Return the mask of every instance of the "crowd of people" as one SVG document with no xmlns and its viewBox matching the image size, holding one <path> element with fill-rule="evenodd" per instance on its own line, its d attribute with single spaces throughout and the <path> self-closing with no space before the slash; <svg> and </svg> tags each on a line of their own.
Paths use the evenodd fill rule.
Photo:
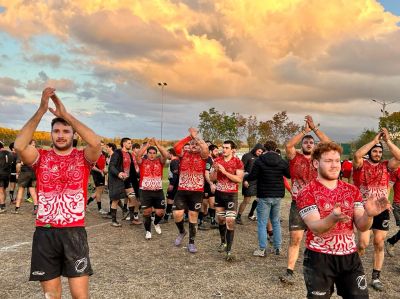
<svg viewBox="0 0 400 299">
<path fill-rule="evenodd" d="M 121 228 L 121 222 L 117 217 L 119 207 L 122 211 L 122 219 L 127 220 L 133 225 L 143 225 L 145 240 L 152 240 L 152 227 L 157 235 L 162 235 L 162 224 L 173 218 L 177 229 L 176 246 L 181 246 L 187 237 L 187 251 L 193 254 L 197 253 L 196 240 L 197 230 L 219 229 L 221 243 L 216 250 L 223 253 L 226 261 L 233 261 L 235 225 L 243 225 L 243 214 L 254 197 L 248 219 L 257 221 L 258 248 L 252 253 L 256 257 L 264 257 L 269 254 L 281 255 L 282 250 L 281 215 L 281 201 L 289 191 L 292 199 L 289 214 L 289 245 L 287 251 L 287 270 L 278 277 L 283 284 L 295 284 L 295 268 L 304 234 L 306 250 L 304 254 L 303 271 L 308 298 L 330 298 L 336 285 L 338 295 L 348 298 L 368 298 L 368 283 L 360 258 L 365 252 L 373 233 L 373 269 L 370 284 L 375 290 L 383 291 L 385 287 L 380 277 L 383 265 L 385 249 L 389 256 L 395 256 L 394 247 L 400 238 L 400 229 L 393 237 L 387 238 L 391 208 L 396 220 L 396 225 L 400 227 L 400 150 L 391 140 L 389 132 L 384 127 L 373 139 L 355 152 L 353 162 L 341 163 L 342 148 L 328 137 L 314 122 L 311 116 L 306 115 L 303 129 L 285 144 L 285 157 L 281 156 L 277 143 L 271 140 L 255 146 L 250 152 L 238 158 L 236 144 L 230 140 L 224 141 L 221 147 L 200 138 L 197 129 L 189 128 L 187 136 L 167 150 L 155 137 L 142 144 L 132 144 L 131 138 L 122 138 L 119 149 L 114 143 L 104 144 L 93 130 L 83 124 L 68 112 L 53 88 L 46 88 L 43 92 L 39 108 L 21 130 L 14 143 L 9 145 L 9 151 L 0 141 L 0 214 L 7 212 L 6 199 L 10 198 L 9 211 L 19 214 L 26 188 L 34 204 L 33 213 L 36 217 L 36 228 L 33 238 L 30 280 L 40 281 L 46 298 L 61 298 L 61 276 L 68 277 L 71 295 L 75 298 L 89 298 L 89 276 L 93 273 L 89 256 L 89 250 L 85 228 L 85 212 L 88 204 L 95 201 L 100 214 L 109 219 L 112 227 Z M 55 117 L 51 124 L 52 149 L 37 149 L 32 136 L 43 116 L 49 110 Z M 168 162 L 168 186 L 165 195 L 163 188 L 163 169 Z M 84 140 L 86 146 L 80 150 L 76 146 L 76 133 Z M 383 161 L 383 142 L 393 158 Z M 102 207 L 102 198 L 108 189 L 109 207 Z M 96 189 L 89 195 L 88 186 L 90 174 Z M 388 201 L 391 185 L 394 191 L 393 205 Z M 238 205 L 240 184 L 243 201 Z M 56 109 L 47 107 L 50 100 L 54 102 Z"/>
</svg>

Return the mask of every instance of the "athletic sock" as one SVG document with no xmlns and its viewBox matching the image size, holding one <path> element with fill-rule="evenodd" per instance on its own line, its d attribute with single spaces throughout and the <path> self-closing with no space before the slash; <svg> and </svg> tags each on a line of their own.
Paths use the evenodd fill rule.
<svg viewBox="0 0 400 299">
<path fill-rule="evenodd" d="M 118 202 L 118 206 L 122 209 L 120 210 L 124 210 L 122 202 L 119 200 Z"/>
<path fill-rule="evenodd" d="M 241 219 L 241 214 L 238 213 L 236 219 Z"/>
<path fill-rule="evenodd" d="M 204 213 L 203 212 L 199 212 L 198 216 L 198 220 L 199 224 L 202 224 L 203 222 Z"/>
<path fill-rule="evenodd" d="M 196 235 L 196 224 L 192 223 L 189 222 L 189 244 L 194 244 L 195 239 Z"/>
<path fill-rule="evenodd" d="M 231 251 L 232 246 L 234 238 L 234 230 L 231 230 L 227 229 L 226 232 L 226 236 L 227 246 L 226 250 L 227 252 Z"/>
<path fill-rule="evenodd" d="M 102 203 L 101 202 L 97 202 L 98 211 L 99 209 L 100 211 L 102 207 Z"/>
<path fill-rule="evenodd" d="M 209 208 L 209 213 L 211 220 L 211 224 L 215 224 L 216 223 L 215 218 L 215 209 Z"/>
<path fill-rule="evenodd" d="M 287 274 L 292 275 L 294 274 L 294 271 L 291 269 L 287 268 Z"/>
<path fill-rule="evenodd" d="M 21 207 L 15 207 L 15 211 L 18 211 L 20 208 Z"/>
<path fill-rule="evenodd" d="M 154 225 L 156 225 L 161 221 L 162 217 L 161 217 L 156 214 L 155 217 L 154 221 Z"/>
<path fill-rule="evenodd" d="M 89 197 L 87 204 L 88 206 L 93 200 L 94 202 L 94 198 L 93 197 Z"/>
<path fill-rule="evenodd" d="M 380 274 L 381 272 L 382 271 L 378 270 L 373 269 L 372 276 L 372 280 L 378 279 L 380 278 Z"/>
<path fill-rule="evenodd" d="M 13 196 L 14 198 L 14 190 L 10 190 L 9 193 L 11 201 L 12 200 L 14 200 Z"/>
<path fill-rule="evenodd" d="M 389 238 L 387 241 L 389 244 L 394 245 L 400 240 L 400 229 L 396 234 Z"/>
<path fill-rule="evenodd" d="M 221 241 L 221 243 L 226 243 L 226 225 L 225 223 L 223 224 L 219 224 L 219 229 Z"/>
<path fill-rule="evenodd" d="M 125 211 L 129 210 L 127 208 L 127 204 L 123 204 L 123 210 Z"/>
<path fill-rule="evenodd" d="M 172 212 L 172 210 L 173 204 L 167 204 L 166 210 L 166 214 L 171 214 Z"/>
<path fill-rule="evenodd" d="M 129 215 L 131 220 L 134 220 L 135 212 L 134 211 L 134 207 L 129 207 Z"/>
<path fill-rule="evenodd" d="M 117 218 L 116 214 L 117 216 L 117 209 L 114 209 L 112 208 L 110 209 L 112 218 L 112 222 L 117 222 L 116 216 Z"/>
<path fill-rule="evenodd" d="M 178 229 L 180 234 L 186 233 L 185 232 L 184 226 L 184 222 L 183 220 L 179 222 L 177 222 L 175 223 Z"/>
<path fill-rule="evenodd" d="M 254 214 L 254 212 L 257 206 L 258 203 L 255 199 L 252 204 L 251 209 L 249 213 L 249 217 L 252 217 Z"/>
<path fill-rule="evenodd" d="M 149 215 L 147 216 L 143 216 L 144 220 L 144 226 L 146 231 L 150 231 L 151 233 L 151 216 Z"/>
</svg>

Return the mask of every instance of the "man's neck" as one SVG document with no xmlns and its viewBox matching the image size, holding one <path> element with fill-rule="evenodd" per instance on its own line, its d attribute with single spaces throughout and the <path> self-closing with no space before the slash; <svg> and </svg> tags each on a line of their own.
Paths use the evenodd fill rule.
<svg viewBox="0 0 400 299">
<path fill-rule="evenodd" d="M 224 160 L 226 161 L 230 161 L 232 159 L 233 155 L 231 154 L 232 155 L 224 156 Z"/>
<path fill-rule="evenodd" d="M 72 147 L 69 148 L 65 150 L 60 150 L 56 148 L 53 149 L 56 154 L 59 155 L 63 156 L 68 155 L 72 152 L 74 148 Z"/>
<path fill-rule="evenodd" d="M 334 189 L 336 188 L 338 183 L 338 179 L 332 180 L 328 180 L 324 178 L 323 178 L 319 175 L 318 174 L 318 178 L 317 178 L 320 183 L 329 189 L 333 190 Z"/>
</svg>

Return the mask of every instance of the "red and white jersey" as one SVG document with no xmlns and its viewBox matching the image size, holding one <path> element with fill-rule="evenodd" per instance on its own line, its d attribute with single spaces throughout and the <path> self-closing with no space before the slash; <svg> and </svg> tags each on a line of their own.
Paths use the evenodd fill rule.
<svg viewBox="0 0 400 299">
<path fill-rule="evenodd" d="M 299 192 L 311 181 L 317 177 L 317 169 L 313 166 L 311 158 L 310 160 L 303 154 L 296 152 L 295 157 L 289 161 L 289 166 L 292 185 L 292 200 L 296 200 Z"/>
<path fill-rule="evenodd" d="M 384 197 L 388 199 L 388 192 L 390 177 L 390 173 L 388 169 L 388 161 L 383 161 L 379 163 L 372 163 L 368 160 L 364 160 L 362 166 L 354 170 L 357 178 L 360 191 L 364 200 L 371 196 L 378 198 Z"/>
<path fill-rule="evenodd" d="M 393 203 L 400 204 L 400 168 L 396 169 L 398 170 L 392 172 L 390 176 L 390 183 L 393 184 L 393 188 L 394 194 L 393 199 Z"/>
<path fill-rule="evenodd" d="M 150 160 L 146 158 L 142 158 L 142 162 L 140 165 L 140 178 L 139 185 L 140 189 L 145 190 L 150 190 L 154 191 L 163 189 L 162 188 L 163 163 L 162 165 L 160 158 L 157 158 L 153 160 Z"/>
<path fill-rule="evenodd" d="M 124 172 L 128 177 L 130 174 L 130 166 L 133 159 L 130 153 L 122 150 L 123 160 L 123 166 Z"/>
<path fill-rule="evenodd" d="M 84 226 L 85 209 L 87 200 L 87 192 L 88 180 L 93 163 L 87 161 L 82 150 L 73 149 L 71 153 L 67 155 L 58 155 L 52 150 L 48 150 L 39 149 L 39 156 L 36 162 L 32 166 L 35 172 L 37 178 L 38 210 L 36 220 L 36 226 L 43 226 L 50 225 L 53 227 L 77 227 Z"/>
<path fill-rule="evenodd" d="M 218 171 L 217 176 L 216 190 L 221 191 L 219 192 L 236 193 L 238 192 L 238 186 L 239 184 L 230 180 L 227 176 Z M 235 175 L 237 170 L 243 170 L 244 168 L 243 162 L 238 158 L 234 155 L 229 161 L 225 161 L 224 157 L 220 156 L 214 160 L 214 163 L 217 164 L 222 165 L 228 173 Z"/>
<path fill-rule="evenodd" d="M 98 169 L 103 170 L 105 169 L 106 163 L 106 158 L 104 154 L 102 153 L 97 161 L 95 165 Z"/>
<path fill-rule="evenodd" d="M 204 174 L 206 166 L 206 160 L 201 157 L 200 153 L 194 153 L 187 151 L 185 151 L 180 159 L 180 170 L 178 190 L 195 191 L 204 191 L 204 180 L 205 182 Z"/>
<path fill-rule="evenodd" d="M 354 215 L 354 209 L 364 209 L 360 192 L 355 186 L 339 180 L 336 188 L 331 190 L 315 179 L 302 189 L 297 198 L 296 202 L 299 213 L 303 219 L 312 212 L 319 212 L 321 220 L 331 213 L 336 203 L 340 203 L 342 213 L 347 214 L 353 221 Z M 306 247 L 311 250 L 322 253 L 336 255 L 347 255 L 356 252 L 357 248 L 352 220 L 345 223 L 338 223 L 329 231 L 321 235 L 314 235 L 311 230 L 307 230 L 306 239 Z"/>
</svg>

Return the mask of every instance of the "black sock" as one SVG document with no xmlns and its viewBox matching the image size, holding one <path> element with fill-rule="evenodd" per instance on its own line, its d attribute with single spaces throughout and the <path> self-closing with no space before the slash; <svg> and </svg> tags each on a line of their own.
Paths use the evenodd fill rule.
<svg viewBox="0 0 400 299">
<path fill-rule="evenodd" d="M 215 224 L 215 209 L 209 208 L 209 214 L 211 219 L 211 223 L 214 224 Z"/>
<path fill-rule="evenodd" d="M 258 203 L 255 199 L 252 204 L 251 209 L 249 213 L 249 217 L 250 217 L 254 215 L 254 212 L 257 206 Z"/>
<path fill-rule="evenodd" d="M 94 202 L 94 198 L 93 197 L 89 197 L 88 202 L 87 200 L 87 205 L 89 205 L 93 200 Z"/>
<path fill-rule="evenodd" d="M 149 215 L 147 216 L 143 216 L 144 220 L 144 226 L 146 231 L 150 231 L 151 233 L 151 216 Z"/>
<path fill-rule="evenodd" d="M 221 239 L 221 243 L 226 243 L 226 225 L 225 223 L 223 224 L 219 224 L 219 230 Z"/>
<path fill-rule="evenodd" d="M 127 204 L 123 204 L 123 211 L 127 211 L 128 209 L 127 208 Z"/>
<path fill-rule="evenodd" d="M 0 208 L 5 208 L 7 206 L 4 204 L 0 204 Z"/>
<path fill-rule="evenodd" d="M 294 273 L 295 272 L 291 269 L 287 268 L 287 272 L 289 275 L 293 275 Z"/>
<path fill-rule="evenodd" d="M 130 220 L 134 220 L 135 212 L 134 211 L 134 207 L 129 207 L 129 210 Z"/>
<path fill-rule="evenodd" d="M 18 211 L 20 208 L 21 207 L 15 207 L 15 211 Z"/>
<path fill-rule="evenodd" d="M 155 213 L 154 225 L 156 225 L 161 221 L 162 217 L 161 217 L 156 214 Z"/>
<path fill-rule="evenodd" d="M 99 209 L 100 211 L 102 207 L 102 203 L 101 202 L 97 202 L 98 211 Z"/>
<path fill-rule="evenodd" d="M 226 232 L 226 237 L 227 245 L 226 250 L 227 252 L 231 251 L 232 246 L 234 238 L 234 230 L 231 230 L 227 229 Z"/>
<path fill-rule="evenodd" d="M 241 219 L 241 214 L 238 213 L 236 219 Z"/>
<path fill-rule="evenodd" d="M 396 234 L 389 238 L 387 241 L 389 244 L 394 245 L 400 240 L 400 229 Z"/>
<path fill-rule="evenodd" d="M 13 200 L 14 192 L 14 190 L 10 190 L 9 192 L 10 196 L 10 199 Z"/>
<path fill-rule="evenodd" d="M 203 212 L 199 212 L 198 216 L 198 220 L 199 224 L 202 224 L 203 223 L 203 219 L 204 215 Z"/>
<path fill-rule="evenodd" d="M 173 204 L 167 204 L 166 210 L 166 214 L 171 214 L 172 212 L 172 210 Z"/>
<path fill-rule="evenodd" d="M 195 239 L 196 235 L 196 224 L 192 223 L 189 222 L 189 244 L 194 244 Z"/>
<path fill-rule="evenodd" d="M 112 208 L 110 209 L 112 218 L 112 222 L 117 222 L 117 218 L 116 220 L 117 214 L 117 209 L 114 209 Z"/>
<path fill-rule="evenodd" d="M 122 209 L 120 210 L 124 210 L 122 202 L 119 200 L 118 202 L 118 206 Z"/>
<path fill-rule="evenodd" d="M 381 272 L 382 271 L 378 270 L 373 269 L 372 276 L 373 281 L 374 279 L 378 279 L 380 278 L 380 274 Z"/>
<path fill-rule="evenodd" d="M 185 232 L 184 226 L 184 222 L 183 220 L 179 222 L 177 222 L 175 223 L 178 229 L 180 234 L 186 233 Z"/>
</svg>

